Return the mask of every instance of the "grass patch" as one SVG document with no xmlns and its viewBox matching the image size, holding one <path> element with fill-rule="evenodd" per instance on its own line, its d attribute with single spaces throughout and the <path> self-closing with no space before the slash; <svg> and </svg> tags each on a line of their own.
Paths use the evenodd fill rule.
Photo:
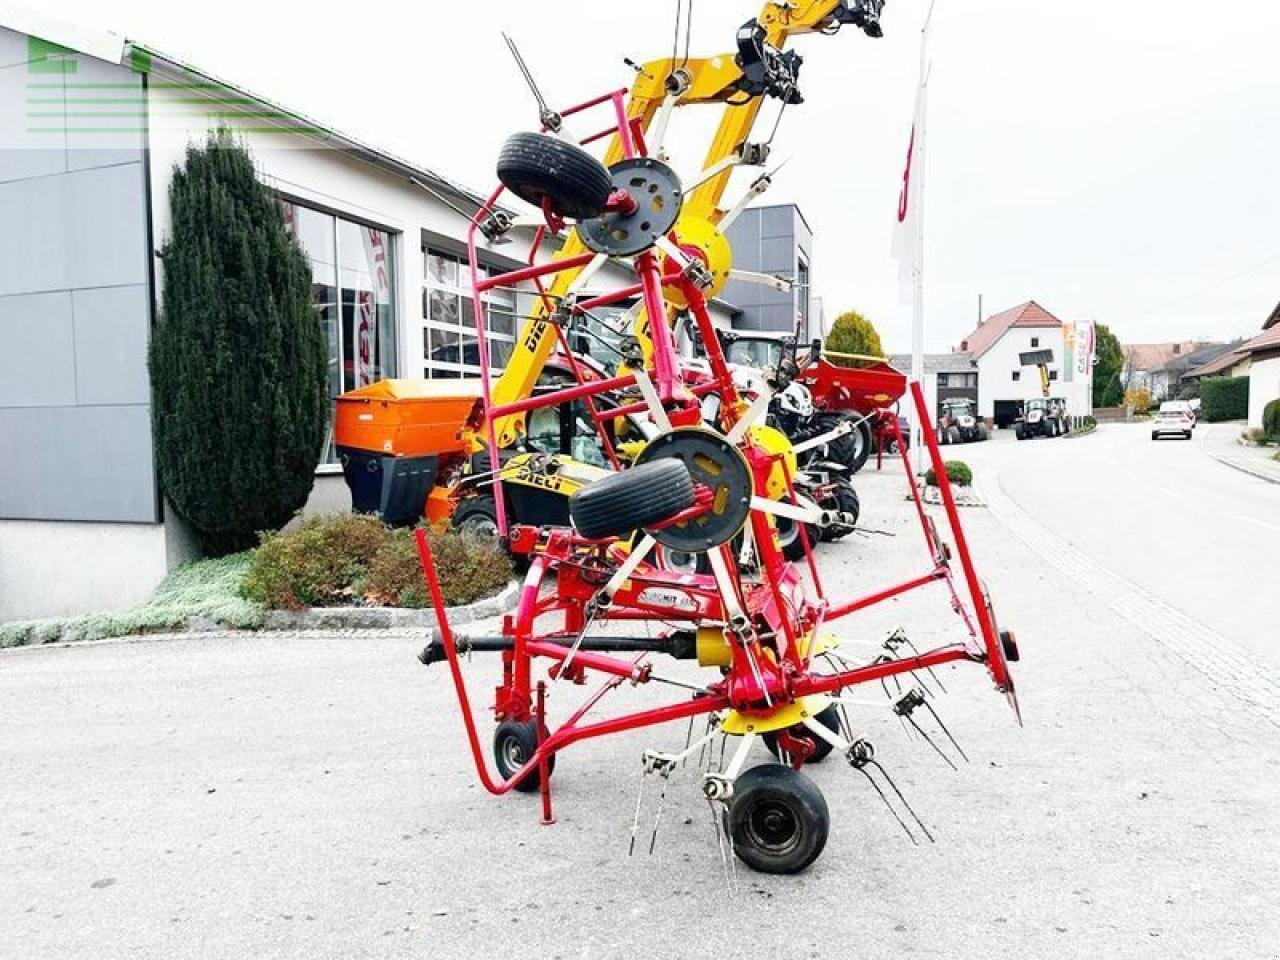
<svg viewBox="0 0 1280 960">
<path fill-rule="evenodd" d="M 245 552 L 219 558 L 195 561 L 181 566 L 169 574 L 146 603 L 129 609 L 75 617 L 18 621 L 0 626 L 0 647 L 7 647 L 99 639 L 183 628 L 191 617 L 203 617 L 231 627 L 250 628 L 262 625 L 265 610 L 263 605 L 241 596 L 240 586 L 251 561 L 251 553 Z"/>
</svg>

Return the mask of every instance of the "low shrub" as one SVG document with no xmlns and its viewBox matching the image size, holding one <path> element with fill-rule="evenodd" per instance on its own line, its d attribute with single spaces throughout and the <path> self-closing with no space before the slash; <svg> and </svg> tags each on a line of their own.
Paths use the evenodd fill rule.
<svg viewBox="0 0 1280 960">
<path fill-rule="evenodd" d="M 1269 401 L 1263 408 L 1262 421 L 1262 430 L 1267 440 L 1271 442 L 1280 441 L 1280 398 Z"/>
<path fill-rule="evenodd" d="M 387 537 L 387 527 L 374 516 L 356 514 L 335 514 L 307 518 L 294 528 L 264 535 L 242 585 L 243 595 L 273 608 L 296 609 L 312 606 L 346 605 L 356 602 L 361 589 L 365 569 Z"/>
<path fill-rule="evenodd" d="M 972 482 L 972 471 L 966 463 L 952 460 L 944 462 L 943 466 L 947 477 L 950 482 L 962 486 L 969 486 Z M 931 486 L 937 486 L 937 477 L 933 468 L 929 468 L 925 474 L 926 483 Z"/>
<path fill-rule="evenodd" d="M 1242 431 L 1242 438 L 1250 444 L 1256 445 L 1262 443 L 1265 439 L 1265 434 L 1262 428 L 1250 427 Z"/>
<path fill-rule="evenodd" d="M 189 618 L 200 617 L 229 627 L 248 628 L 260 626 L 263 621 L 263 606 L 240 595 L 241 582 L 250 563 L 250 553 L 244 552 L 219 558 L 195 561 L 175 569 L 161 583 L 147 602 L 134 608 L 83 616 L 14 622 L 0 626 L 0 647 L 90 640 L 184 628 Z"/>
<path fill-rule="evenodd" d="M 1202 403 L 1201 414 L 1208 423 L 1247 418 L 1248 406 L 1249 377 L 1213 377 L 1201 380 L 1201 391 Z"/>
<path fill-rule="evenodd" d="M 1152 398 L 1150 393 L 1146 388 L 1138 387 L 1127 390 L 1124 395 L 1124 404 L 1136 414 L 1146 413 L 1152 407 Z"/>
<path fill-rule="evenodd" d="M 309 518 L 294 528 L 266 536 L 254 555 L 242 588 L 244 595 L 274 608 L 295 609 L 311 606 L 373 605 L 424 608 L 431 604 L 411 529 L 391 529 L 370 515 L 338 514 Z M 511 563 L 497 543 L 456 534 L 430 532 L 430 537 L 446 606 L 469 603 L 497 592 L 512 578 Z"/>
</svg>

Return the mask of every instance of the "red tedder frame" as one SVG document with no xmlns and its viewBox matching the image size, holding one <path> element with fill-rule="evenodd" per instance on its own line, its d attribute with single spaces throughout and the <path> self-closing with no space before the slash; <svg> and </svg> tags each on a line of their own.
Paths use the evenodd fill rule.
<svg viewBox="0 0 1280 960">
<path fill-rule="evenodd" d="M 781 704 L 959 660 L 985 664 L 997 688 L 1013 698 L 1013 686 L 1000 636 L 975 568 L 935 436 L 923 430 L 948 524 L 957 549 L 968 609 L 957 588 L 947 546 L 941 541 L 911 471 L 905 444 L 893 415 L 891 423 L 928 551 L 929 565 L 920 575 L 834 606 L 825 597 L 803 523 L 799 525 L 806 556 L 804 565 L 784 560 L 768 515 L 752 509 L 747 527 L 759 559 L 761 580 L 668 572 L 629 555 L 627 546 L 617 540 L 591 541 L 571 529 L 510 525 L 505 510 L 500 469 L 494 475 L 498 528 L 513 552 L 528 554 L 530 564 L 514 614 L 504 618 L 503 675 L 491 710 L 497 720 L 536 720 L 540 744 L 526 763 L 506 781 L 493 776 L 486 765 L 460 660 L 459 645 L 449 623 L 429 540 L 423 528 L 416 531 L 417 545 L 439 626 L 439 643 L 448 662 L 477 773 L 488 792 L 502 794 L 541 769 L 544 820 L 551 822 L 548 764 L 554 754 L 581 740 L 726 710 L 765 716 Z M 728 432 L 743 413 L 701 290 L 679 270 L 665 269 L 652 249 L 635 256 L 636 284 L 578 303 L 577 311 L 642 296 L 653 343 L 652 383 L 673 426 L 698 426 L 702 420 L 696 396 L 715 391 L 721 394 L 722 427 Z M 734 627 L 748 614 L 775 625 L 773 656 L 762 657 L 758 637 L 735 642 L 725 676 L 682 701 L 588 722 L 586 715 L 621 684 L 678 683 L 656 676 L 648 652 L 663 652 L 660 643 L 629 658 L 576 646 L 594 620 L 643 622 L 665 628 L 711 623 Z M 943 582 L 967 630 L 967 641 L 827 674 L 809 669 L 820 628 L 858 611 L 936 582 Z M 482 294 L 493 288 L 532 280 L 549 314 L 551 305 L 542 281 L 548 276 L 585 266 L 595 255 L 586 253 L 539 264 L 532 262 L 547 227 L 538 227 L 526 267 L 482 278 L 477 268 L 476 232 L 492 213 L 505 188 L 499 185 L 475 214 L 467 233 L 490 465 L 500 465 L 494 425 L 496 418 L 580 399 L 587 403 L 608 458 L 618 464 L 605 424 L 625 412 L 642 412 L 643 402 L 597 412 L 593 398 L 636 386 L 637 374 L 588 381 L 575 362 L 564 332 L 549 318 L 578 382 L 502 405 L 494 405 Z M 691 390 L 684 384 L 663 300 L 663 285 L 675 285 L 685 297 L 707 350 L 712 380 Z M 533 663 L 548 660 L 549 677 L 583 684 L 592 673 L 602 681 L 576 710 L 553 729 L 547 722 L 543 682 L 533 683 Z M 617 90 L 560 112 L 567 117 L 601 104 L 611 105 L 614 122 L 589 140 L 617 135 L 624 159 L 644 154 L 644 142 L 638 125 L 626 115 L 625 90 Z M 790 489 L 786 460 L 748 442 L 745 455 L 758 491 L 780 463 Z M 595 605 L 602 584 L 619 568 L 631 564 L 630 574 L 602 608 Z M 713 547 L 712 565 L 737 571 L 734 546 Z M 710 509 L 709 497 L 698 495 L 692 507 L 658 526 L 681 522 Z M 924 397 L 917 382 L 909 386 L 919 422 L 928 422 Z M 561 620 L 558 628 L 538 624 L 552 614 Z M 555 576 L 555 590 L 541 590 L 547 576 Z"/>
</svg>

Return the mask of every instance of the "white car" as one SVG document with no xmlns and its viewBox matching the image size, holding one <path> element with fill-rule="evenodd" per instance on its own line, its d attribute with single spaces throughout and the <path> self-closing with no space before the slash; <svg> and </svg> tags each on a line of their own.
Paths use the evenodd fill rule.
<svg viewBox="0 0 1280 960">
<path fill-rule="evenodd" d="M 1173 434 L 1180 435 L 1186 439 L 1191 439 L 1195 423 L 1195 416 L 1187 401 L 1167 401 L 1161 405 L 1152 426 L 1151 437 L 1154 441 L 1164 435 Z"/>
</svg>

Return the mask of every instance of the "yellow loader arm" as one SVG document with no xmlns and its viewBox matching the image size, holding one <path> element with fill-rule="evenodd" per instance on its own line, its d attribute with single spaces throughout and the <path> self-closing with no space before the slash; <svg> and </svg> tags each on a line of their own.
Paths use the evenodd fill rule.
<svg viewBox="0 0 1280 960">
<path fill-rule="evenodd" d="M 747 140 L 763 103 L 764 94 L 744 94 L 738 85 L 744 74 L 735 54 L 728 53 L 706 58 L 679 61 L 667 58 L 650 61 L 640 67 L 629 96 L 628 113 L 646 135 L 668 92 L 668 80 L 679 70 L 688 84 L 673 106 L 722 103 L 727 105 L 703 164 L 704 171 L 739 152 Z M 557 341 L 554 326 L 548 322 L 544 301 L 540 297 L 518 335 L 510 361 L 493 389 L 492 402 L 499 406 L 530 396 Z M 780 51 L 792 35 L 828 31 L 844 23 L 856 23 L 856 13 L 850 10 L 850 0 L 801 0 L 791 3 L 766 2 L 755 22 L 763 32 L 763 44 Z M 680 216 L 717 223 L 723 215 L 718 206 L 734 168 L 729 165 L 687 195 Z M 498 446 L 509 447 L 523 430 L 524 413 L 500 418 L 494 422 Z M 566 295 L 584 267 L 560 272 L 548 289 L 553 303 Z M 553 259 L 561 259 L 579 255 L 587 249 L 574 229 Z M 647 318 L 641 311 L 633 328 L 647 360 L 651 352 Z M 603 160 L 608 167 L 623 157 L 620 137 L 614 135 Z M 869 2 L 878 16 L 880 0 L 852 0 L 856 9 Z M 669 305 L 667 322 L 673 322 L 677 310 Z"/>
</svg>

